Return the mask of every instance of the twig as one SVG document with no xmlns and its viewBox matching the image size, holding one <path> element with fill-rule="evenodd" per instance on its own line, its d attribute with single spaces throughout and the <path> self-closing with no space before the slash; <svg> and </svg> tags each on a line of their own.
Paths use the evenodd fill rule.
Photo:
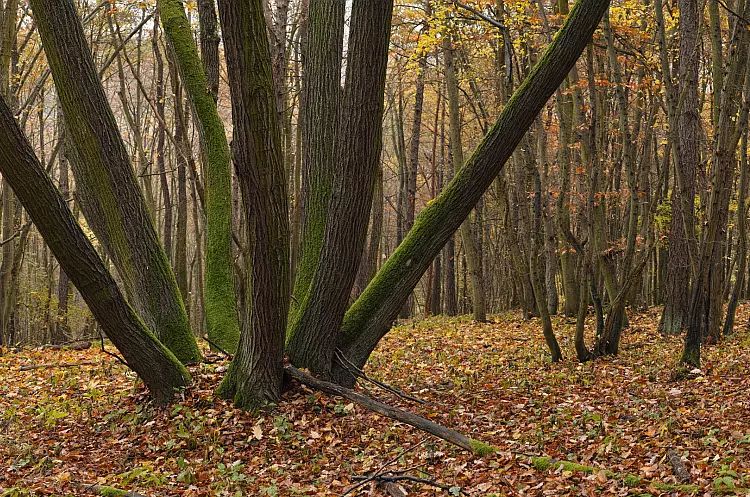
<svg viewBox="0 0 750 497">
<path fill-rule="evenodd" d="M 367 478 L 355 485 L 349 488 L 341 497 L 348 495 L 355 490 L 363 486 L 369 482 L 374 480 L 377 476 L 377 475 L 382 473 L 387 467 L 396 462 L 403 456 L 415 450 L 426 443 L 428 439 L 426 438 L 421 441 L 415 445 L 405 450 L 402 450 L 399 454 L 382 465 L 371 476 Z"/>
<path fill-rule="evenodd" d="M 233 355 L 225 350 L 221 347 L 215 343 L 206 336 L 201 336 L 201 338 L 205 340 L 210 346 L 214 348 L 219 352 L 226 356 L 229 360 L 233 359 Z"/>
<path fill-rule="evenodd" d="M 403 399 L 412 401 L 424 405 L 428 403 L 425 400 L 414 397 L 406 393 L 401 390 L 386 384 L 370 377 L 349 360 L 340 349 L 336 349 L 335 353 L 336 357 L 342 365 L 349 372 L 356 378 L 361 378 Z"/>
<path fill-rule="evenodd" d="M 21 366 L 18 371 L 29 371 L 39 369 L 66 368 L 83 366 L 92 365 L 101 365 L 101 362 L 89 361 L 84 361 L 86 362 L 68 363 L 39 364 Z"/>
<path fill-rule="evenodd" d="M 405 481 L 427 485 L 435 487 L 445 491 L 448 491 L 452 488 L 449 486 L 430 479 L 417 477 L 410 475 L 397 475 L 383 474 L 385 475 L 380 475 L 375 478 L 375 482 L 394 483 Z M 460 493 L 464 494 L 464 490 L 460 490 Z"/>
<path fill-rule="evenodd" d="M 104 336 L 100 328 L 99 330 L 99 335 L 101 342 L 101 351 L 110 356 L 114 358 L 119 362 L 128 368 L 132 369 L 125 360 L 125 359 L 118 355 L 114 353 L 110 352 L 106 350 L 104 340 Z"/>
</svg>

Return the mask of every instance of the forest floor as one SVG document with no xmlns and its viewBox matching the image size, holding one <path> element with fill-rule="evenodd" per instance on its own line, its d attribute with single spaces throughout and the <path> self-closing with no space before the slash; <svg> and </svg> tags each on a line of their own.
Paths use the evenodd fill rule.
<svg viewBox="0 0 750 497">
<path fill-rule="evenodd" d="M 705 349 L 703 372 L 683 381 L 670 380 L 683 340 L 657 334 L 658 309 L 631 316 L 631 325 L 624 335 L 620 356 L 581 365 L 575 362 L 572 341 L 574 323 L 556 317 L 555 328 L 567 358 L 560 364 L 549 364 L 538 320 L 524 322 L 515 314 L 496 316 L 490 324 L 477 325 L 464 318 L 438 318 L 402 325 L 386 336 L 368 367 L 368 374 L 428 401 L 424 406 L 392 398 L 388 401 L 498 447 L 498 453 L 479 458 L 416 430 L 337 399 L 299 386 L 286 393 L 280 406 L 265 412 L 242 412 L 212 395 L 227 365 L 220 359 L 191 368 L 196 383 L 174 407 L 156 411 L 145 402 L 144 389 L 125 368 L 96 348 L 84 351 L 25 350 L 0 357 L 0 496 L 63 495 L 96 495 L 94 484 L 132 490 L 146 496 L 261 496 L 342 495 L 358 482 L 355 477 L 383 468 L 399 475 L 412 475 L 445 485 L 443 489 L 411 482 L 400 482 L 409 495 L 710 495 L 743 493 L 750 484 L 750 336 L 745 327 L 750 309 L 743 305 L 738 314 L 736 334 L 718 346 Z M 347 495 L 388 495 L 371 481 Z M 689 472 L 689 482 L 679 483 L 670 460 L 677 458 Z M 20 370 L 25 366 L 83 362 L 88 365 Z"/>
</svg>

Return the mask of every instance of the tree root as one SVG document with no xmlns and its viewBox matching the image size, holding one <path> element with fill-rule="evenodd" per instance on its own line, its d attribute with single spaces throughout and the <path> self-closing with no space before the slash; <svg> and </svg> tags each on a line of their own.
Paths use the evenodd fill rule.
<svg viewBox="0 0 750 497">
<path fill-rule="evenodd" d="M 410 412 L 399 409 L 361 394 L 355 391 L 317 378 L 290 365 L 286 365 L 284 370 L 288 376 L 312 388 L 332 395 L 336 395 L 347 399 L 383 416 L 402 422 L 442 439 L 448 442 L 471 452 L 476 455 L 481 456 L 492 454 L 497 451 L 495 447 L 470 438 L 455 430 L 443 426 Z"/>
</svg>

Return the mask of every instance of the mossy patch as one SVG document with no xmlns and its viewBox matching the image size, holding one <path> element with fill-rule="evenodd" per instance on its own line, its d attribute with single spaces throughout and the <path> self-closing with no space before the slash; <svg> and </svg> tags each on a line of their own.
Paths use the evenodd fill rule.
<svg viewBox="0 0 750 497">
<path fill-rule="evenodd" d="M 482 457 L 494 454 L 499 450 L 492 445 L 476 440 L 470 440 L 470 446 L 472 453 L 478 456 Z"/>
</svg>

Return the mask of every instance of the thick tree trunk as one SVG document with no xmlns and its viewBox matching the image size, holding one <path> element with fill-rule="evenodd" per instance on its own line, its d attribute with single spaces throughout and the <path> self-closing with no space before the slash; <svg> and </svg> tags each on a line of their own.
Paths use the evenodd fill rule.
<svg viewBox="0 0 750 497">
<path fill-rule="evenodd" d="M 301 342 L 302 337 L 295 334 L 293 324 L 299 316 L 299 312 L 306 300 L 321 252 L 334 175 L 337 170 L 337 151 L 340 138 L 341 62 L 343 46 L 345 0 L 311 0 L 309 7 L 306 32 L 307 37 L 303 45 L 301 112 L 302 176 L 301 203 L 301 251 L 296 272 L 290 318 L 291 325 L 288 349 L 291 356 L 304 355 L 305 344 Z"/>
<path fill-rule="evenodd" d="M 385 264 L 363 294 L 347 312 L 338 345 L 349 359 L 359 366 L 363 365 L 379 341 L 387 332 L 399 309 L 433 259 L 468 215 L 483 193 L 492 183 L 540 111 L 573 66 L 590 39 L 608 5 L 608 0 L 580 0 L 568 17 L 564 26 L 525 81 L 506 105 L 497 122 L 460 171 L 439 197 L 423 210 L 411 231 L 401 245 Z M 348 381 L 342 374 L 339 381 Z"/>
<path fill-rule="evenodd" d="M 200 359 L 200 353 L 190 329 L 186 313 L 168 260 L 160 243 L 128 157 L 128 153 L 118 130 L 117 122 L 108 103 L 74 5 L 72 1 L 32 0 L 31 5 L 64 113 L 76 157 L 72 164 L 82 208 L 90 225 L 114 262 L 126 290 L 148 327 L 156 331 L 164 344 L 183 362 L 194 362 Z"/>
<path fill-rule="evenodd" d="M 233 111 L 233 149 L 235 166 L 244 204 L 245 219 L 254 229 L 252 268 L 252 304 L 250 326 L 243 329 L 237 353 L 220 388 L 220 394 L 242 408 L 254 408 L 279 399 L 283 375 L 282 362 L 290 294 L 289 267 L 289 236 L 286 176 L 283 160 L 281 128 L 276 109 L 270 50 L 268 43 L 262 0 L 219 0 L 219 12 L 224 40 Z"/>
<path fill-rule="evenodd" d="M 315 274 L 298 320 L 292 327 L 292 335 L 299 334 L 299 342 L 306 345 L 303 351 L 298 347 L 288 350 L 296 366 L 309 368 L 312 372 L 326 376 L 331 368 L 337 333 L 343 318 L 360 261 L 365 240 L 372 198 L 375 175 L 380 162 L 382 135 L 383 100 L 393 4 L 392 0 L 355 0 L 352 8 L 347 75 L 342 108 L 342 134 L 339 149 L 339 161 L 341 169 L 334 182 L 322 250 Z M 401 309 L 413 286 L 398 305 Z"/>
<path fill-rule="evenodd" d="M 206 90 L 210 88 L 181 0 L 158 0 L 157 4 L 165 34 L 174 53 L 185 90 L 192 104 L 196 122 L 199 126 L 205 157 L 205 204 L 206 222 L 205 309 L 209 339 L 224 350 L 233 353 L 237 348 L 240 334 L 232 274 L 231 231 L 231 159 L 224 127 L 211 92 Z"/>
<path fill-rule="evenodd" d="M 141 377 L 157 403 L 165 403 L 172 399 L 176 389 L 187 385 L 190 381 L 189 374 L 172 353 L 159 342 L 127 302 L 88 239 L 67 206 L 67 200 L 61 196 L 37 159 L 30 145 L 17 125 L 11 111 L 0 97 L 0 172 L 12 186 L 35 225 L 60 263 L 61 268 L 76 286 L 104 331 L 123 355 L 128 365 Z"/>
</svg>

